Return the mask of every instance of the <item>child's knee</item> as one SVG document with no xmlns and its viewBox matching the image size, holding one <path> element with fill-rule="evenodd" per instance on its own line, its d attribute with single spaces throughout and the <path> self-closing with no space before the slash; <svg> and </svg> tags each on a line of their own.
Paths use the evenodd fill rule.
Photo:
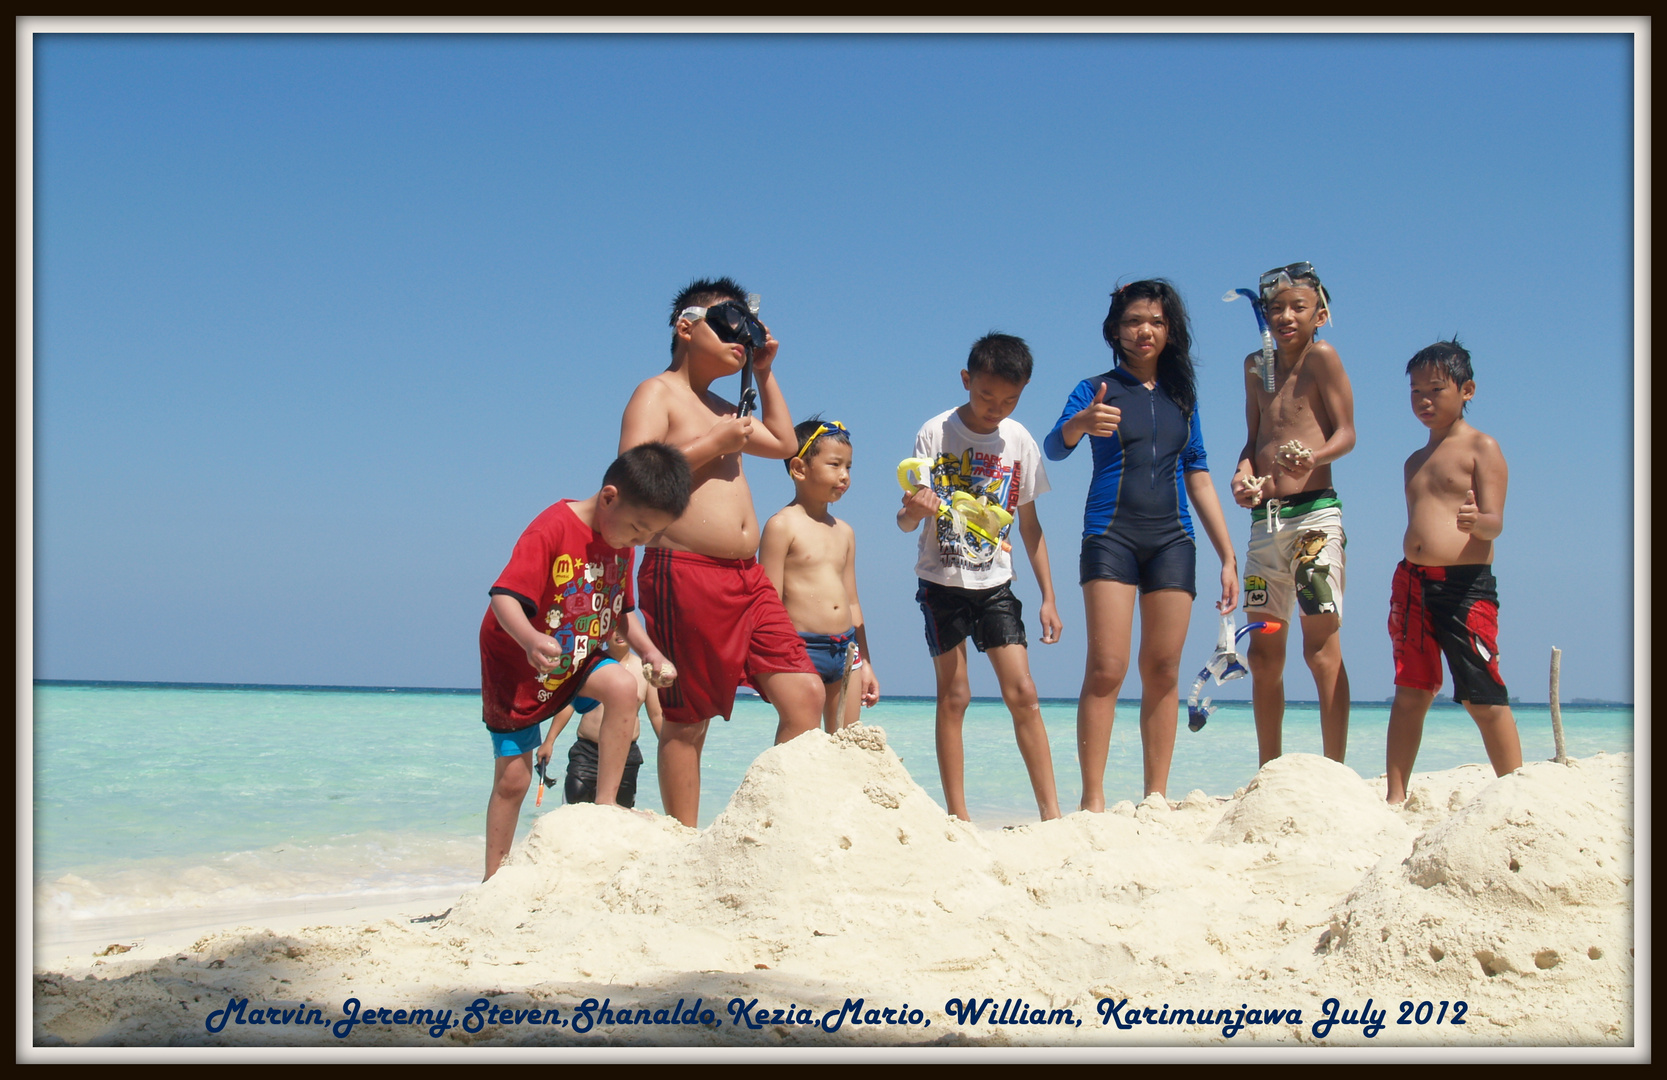
<svg viewBox="0 0 1667 1080">
<path fill-rule="evenodd" d="M 639 702 L 639 679 L 622 665 L 615 663 L 605 665 L 593 671 L 587 679 L 582 691 L 584 695 L 612 707 L 628 707 L 633 703 Z"/>
<path fill-rule="evenodd" d="M 946 686 L 940 686 L 938 692 L 938 702 L 940 706 L 958 714 L 964 713 L 970 705 L 971 699 L 970 686 L 963 681 L 955 681 Z"/>
<path fill-rule="evenodd" d="M 1410 708 L 1427 709 L 1434 701 L 1437 691 L 1397 685 L 1395 689 L 1395 694 L 1392 705 Z"/>
<path fill-rule="evenodd" d="M 1129 664 L 1127 657 L 1091 657 L 1087 667 L 1085 679 L 1087 695 L 1102 697 L 1116 695 L 1126 678 Z"/>
<path fill-rule="evenodd" d="M 1010 709 L 1032 709 L 1038 705 L 1039 701 L 1033 678 L 1026 672 L 1002 683 L 1001 688 L 1004 701 Z"/>
<path fill-rule="evenodd" d="M 703 744 L 708 722 L 692 723 L 683 723 L 663 719 L 658 738 L 661 747 L 692 748 L 698 751 Z"/>
<path fill-rule="evenodd" d="M 819 702 L 825 698 L 830 684 L 824 683 L 819 675 L 801 672 L 794 674 L 793 682 L 796 693 L 810 700 Z M 839 684 L 832 684 L 836 692 Z M 855 685 L 855 675 L 852 679 L 851 685 Z"/>
<path fill-rule="evenodd" d="M 825 686 L 818 676 L 801 672 L 787 672 L 772 678 L 770 684 L 771 701 L 781 708 L 796 712 L 821 712 L 827 697 Z"/>
<path fill-rule="evenodd" d="M 1303 653 L 1306 664 L 1314 671 L 1334 671 L 1342 666 L 1342 657 L 1339 638 L 1334 631 L 1321 637 L 1315 638 L 1305 637 L 1303 644 Z"/>
<path fill-rule="evenodd" d="M 1248 653 L 1248 665 L 1253 678 L 1261 679 L 1281 676 L 1286 658 L 1283 642 L 1264 641 L 1264 642 L 1253 641 Z"/>
<path fill-rule="evenodd" d="M 1140 660 L 1140 667 L 1143 684 L 1155 687 L 1170 687 L 1178 684 L 1180 665 L 1178 656 L 1151 656 L 1141 655 Z"/>
<path fill-rule="evenodd" d="M 1482 731 L 1489 732 L 1507 727 L 1515 728 L 1514 716 L 1508 705 L 1481 705 L 1466 701 L 1466 707 L 1472 718 Z"/>
<path fill-rule="evenodd" d="M 530 786 L 531 775 L 529 770 L 512 768 L 504 770 L 496 777 L 493 794 L 496 798 L 518 802 L 524 797 Z"/>
</svg>

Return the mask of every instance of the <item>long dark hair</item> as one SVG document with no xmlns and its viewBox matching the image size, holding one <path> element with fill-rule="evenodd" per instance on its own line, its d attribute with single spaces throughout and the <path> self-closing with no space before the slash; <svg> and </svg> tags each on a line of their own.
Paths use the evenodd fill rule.
<svg viewBox="0 0 1667 1080">
<path fill-rule="evenodd" d="M 1161 305 L 1167 325 L 1167 342 L 1156 363 L 1156 379 L 1185 414 L 1191 414 L 1196 407 L 1197 395 L 1193 362 L 1190 351 L 1191 339 L 1189 318 L 1179 293 L 1171 283 L 1163 278 L 1130 282 L 1113 293 L 1110 308 L 1102 327 L 1103 336 L 1120 362 L 1125 359 L 1120 347 L 1118 333 L 1123 313 L 1136 300 L 1155 300 Z"/>
</svg>

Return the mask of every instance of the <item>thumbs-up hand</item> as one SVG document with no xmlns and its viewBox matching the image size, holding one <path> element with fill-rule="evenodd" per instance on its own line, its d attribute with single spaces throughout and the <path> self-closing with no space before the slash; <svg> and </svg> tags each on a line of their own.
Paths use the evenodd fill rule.
<svg viewBox="0 0 1667 1080">
<path fill-rule="evenodd" d="M 1461 506 L 1457 516 L 1457 526 L 1460 531 L 1467 534 L 1472 532 L 1475 526 L 1479 512 L 1473 490 L 1467 490 L 1465 501 Z"/>
<path fill-rule="evenodd" d="M 1116 433 L 1120 420 L 1120 411 L 1117 407 L 1103 404 L 1109 384 L 1102 382 L 1099 386 L 1092 402 L 1074 417 L 1072 423 L 1079 429 L 1078 439 L 1083 435 L 1110 437 Z"/>
</svg>

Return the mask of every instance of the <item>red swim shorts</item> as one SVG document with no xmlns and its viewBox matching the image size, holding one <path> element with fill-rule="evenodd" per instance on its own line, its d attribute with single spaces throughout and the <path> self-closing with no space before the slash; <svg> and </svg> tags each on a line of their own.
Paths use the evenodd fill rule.
<svg viewBox="0 0 1667 1080">
<path fill-rule="evenodd" d="M 781 672 L 817 673 L 773 585 L 755 559 L 718 559 L 694 553 L 661 548 L 645 548 L 637 581 L 637 604 L 650 638 L 678 670 L 674 684 L 658 691 L 664 720 L 675 723 L 697 723 L 716 716 L 731 717 L 737 686 L 743 679 L 756 688 L 761 676 Z"/>
<path fill-rule="evenodd" d="M 1480 705 L 1508 705 L 1509 697 L 1499 671 L 1497 640 L 1497 586 L 1490 567 L 1484 564 L 1437 567 L 1419 566 L 1403 559 L 1393 577 L 1389 624 L 1395 667 L 1394 685 L 1436 692 L 1442 686 L 1441 657 L 1446 656 L 1453 675 L 1455 700 Z"/>
</svg>

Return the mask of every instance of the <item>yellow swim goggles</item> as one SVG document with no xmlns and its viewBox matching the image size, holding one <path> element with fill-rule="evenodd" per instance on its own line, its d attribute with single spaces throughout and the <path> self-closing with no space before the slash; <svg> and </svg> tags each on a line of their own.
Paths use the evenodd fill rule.
<svg viewBox="0 0 1667 1080">
<path fill-rule="evenodd" d="M 836 431 L 842 433 L 849 439 L 850 432 L 842 422 L 836 420 L 822 422 L 818 426 L 801 445 L 795 456 L 797 458 L 804 458 L 817 440 L 825 434 Z"/>
</svg>

